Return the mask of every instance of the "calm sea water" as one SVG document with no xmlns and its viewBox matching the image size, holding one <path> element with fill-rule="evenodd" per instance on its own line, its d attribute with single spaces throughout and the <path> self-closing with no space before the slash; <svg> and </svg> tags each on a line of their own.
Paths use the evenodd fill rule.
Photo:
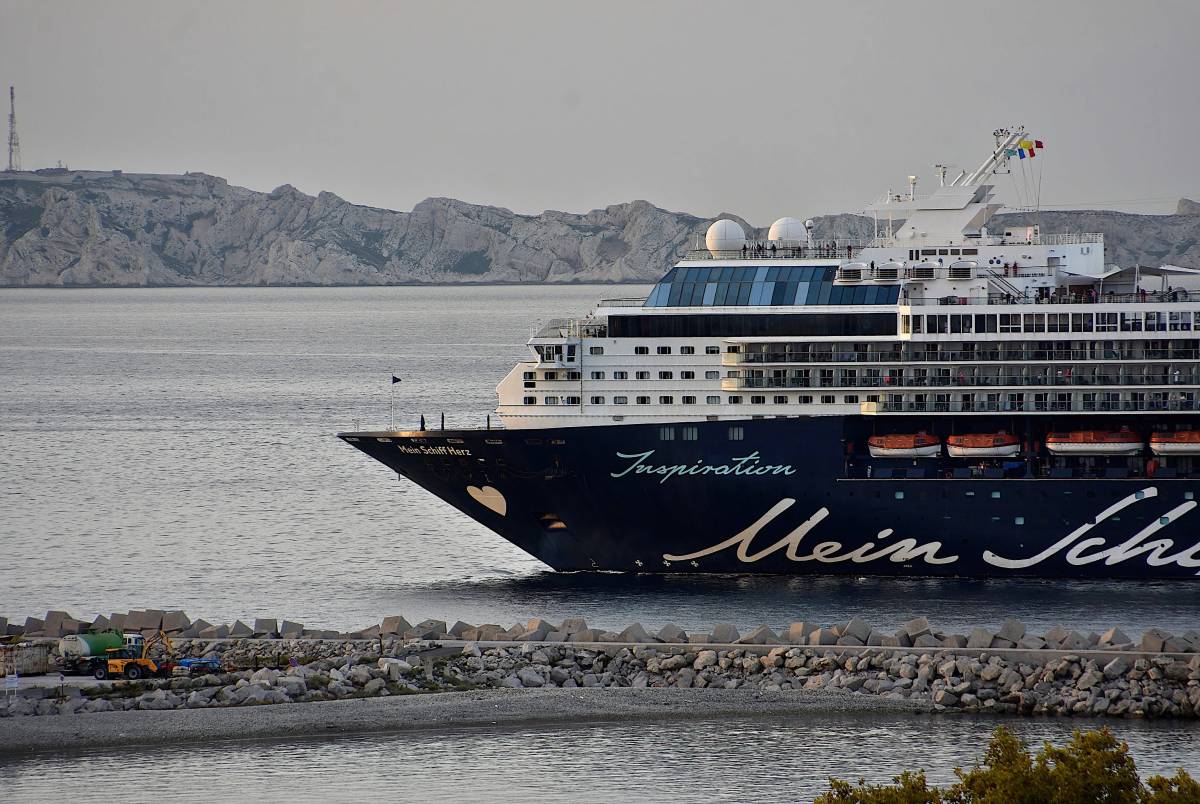
<svg viewBox="0 0 1200 804">
<path fill-rule="evenodd" d="M 180 608 L 215 621 L 258 616 L 285 617 L 324 627 L 360 628 L 388 614 L 510 624 L 534 615 L 554 619 L 580 614 L 599 627 L 675 622 L 692 629 L 730 620 L 743 628 L 804 618 L 833 622 L 856 614 L 889 629 L 916 614 L 959 630 L 1016 615 L 1038 630 L 1060 624 L 1088 629 L 1120 625 L 1133 632 L 1153 624 L 1180 631 L 1199 626 L 1200 584 L 991 581 L 557 575 L 485 529 L 333 437 L 336 430 L 387 424 L 391 372 L 404 378 L 394 389 L 397 423 L 413 427 L 421 413 L 433 424 L 443 412 L 448 425 L 481 425 L 495 403 L 494 386 L 519 358 L 533 320 L 581 314 L 602 295 L 632 295 L 645 289 L 578 286 L 345 289 L 0 290 L 0 613 L 16 619 L 60 607 L 82 617 L 139 607 Z"/>
<path fill-rule="evenodd" d="M 807 801 L 828 787 L 828 776 L 882 783 L 906 769 L 924 769 L 935 784 L 953 783 L 953 767 L 969 767 L 980 758 L 996 720 L 947 717 L 812 716 L 786 719 L 729 719 L 504 729 L 483 729 L 253 743 L 233 742 L 181 747 L 76 752 L 0 761 L 0 799 L 15 801 L 58 801 L 94 797 L 95 791 L 136 790 L 138 800 L 161 801 L 548 801 Z M 1200 730 L 1174 724 L 1117 722 L 1116 734 L 1128 742 L 1142 778 L 1183 767 L 1194 773 L 1200 763 Z M 1077 721 L 1005 720 L 1005 724 L 1036 747 L 1044 740 L 1065 743 Z"/>
</svg>

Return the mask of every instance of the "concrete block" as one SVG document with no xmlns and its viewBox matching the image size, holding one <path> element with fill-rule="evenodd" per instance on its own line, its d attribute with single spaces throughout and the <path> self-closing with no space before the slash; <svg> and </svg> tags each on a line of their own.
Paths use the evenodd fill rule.
<svg viewBox="0 0 1200 804">
<path fill-rule="evenodd" d="M 713 626 L 712 633 L 712 641 L 715 643 L 736 643 L 740 637 L 738 630 L 734 625 L 725 623 L 718 623 Z"/>
<path fill-rule="evenodd" d="M 1171 638 L 1171 634 L 1159 628 L 1150 628 L 1143 633 L 1140 648 L 1144 652 L 1162 652 L 1166 640 Z"/>
<path fill-rule="evenodd" d="M 278 635 L 279 630 L 278 621 L 273 618 L 257 618 L 254 620 L 253 633 L 255 637 L 273 637 Z"/>
<path fill-rule="evenodd" d="M 937 648 L 941 647 L 941 642 L 930 633 L 920 635 L 914 640 L 913 647 L 924 648 Z"/>
<path fill-rule="evenodd" d="M 254 632 L 250 627 L 240 620 L 237 620 L 230 630 L 229 636 L 235 638 L 248 638 L 253 636 Z"/>
<path fill-rule="evenodd" d="M 681 643 L 686 642 L 688 636 L 685 630 L 674 624 L 667 624 L 657 632 L 656 637 L 663 642 L 674 643 Z"/>
<path fill-rule="evenodd" d="M 141 621 L 139 628 L 143 630 L 159 631 L 162 627 L 162 621 L 166 612 L 162 610 L 148 609 L 141 613 Z"/>
<path fill-rule="evenodd" d="M 1027 635 L 1017 643 L 1017 647 L 1026 650 L 1041 650 L 1047 647 L 1045 640 L 1034 635 Z"/>
<path fill-rule="evenodd" d="M 225 639 L 231 635 L 231 629 L 226 625 L 221 625 L 211 626 L 201 630 L 198 634 L 198 638 L 209 639 Z"/>
<path fill-rule="evenodd" d="M 619 636 L 618 642 L 646 643 L 658 641 L 648 633 L 640 623 L 634 623 L 622 631 Z"/>
<path fill-rule="evenodd" d="M 902 630 L 909 635 L 909 637 L 915 641 L 918 637 L 924 634 L 931 634 L 931 629 L 928 620 L 924 617 L 919 617 L 905 623 Z"/>
<path fill-rule="evenodd" d="M 831 628 L 819 628 L 809 634 L 808 640 L 808 644 L 814 646 L 836 645 L 838 637 Z"/>
<path fill-rule="evenodd" d="M 496 624 L 485 624 L 478 627 L 479 637 L 477 639 L 493 641 L 503 639 L 507 630 Z"/>
<path fill-rule="evenodd" d="M 433 619 L 427 619 L 415 625 L 418 630 L 423 629 L 430 630 L 439 634 L 448 632 L 447 622 Z"/>
<path fill-rule="evenodd" d="M 880 642 L 880 646 L 894 648 L 907 647 L 909 646 L 902 646 L 898 637 L 895 636 L 883 635 Z"/>
<path fill-rule="evenodd" d="M 967 639 L 966 647 L 972 649 L 985 649 L 990 648 L 995 635 L 987 629 L 981 627 L 977 627 L 972 629 Z"/>
<path fill-rule="evenodd" d="M 535 628 L 524 631 L 520 635 L 516 637 L 517 641 L 542 641 L 555 628 L 548 623 L 540 620 L 531 620 L 531 622 L 536 622 L 540 624 Z"/>
<path fill-rule="evenodd" d="M 355 634 L 355 638 L 360 639 L 378 639 L 380 636 L 380 625 L 373 625 L 363 629 Z"/>
<path fill-rule="evenodd" d="M 913 644 L 913 639 L 903 628 L 895 633 L 895 638 L 899 647 L 911 647 Z"/>
<path fill-rule="evenodd" d="M 873 629 L 866 642 L 866 646 L 883 646 L 886 639 L 892 639 L 894 638 Z"/>
<path fill-rule="evenodd" d="M 165 613 L 162 618 L 162 630 L 168 633 L 179 632 L 185 630 L 191 626 L 191 621 L 184 611 L 171 611 Z"/>
<path fill-rule="evenodd" d="M 1192 645 L 1190 643 L 1178 637 L 1171 637 L 1163 641 L 1163 652 L 1170 653 L 1186 653 Z"/>
<path fill-rule="evenodd" d="M 127 621 L 127 615 L 123 613 L 114 613 L 108 618 L 109 626 L 112 630 L 122 631 L 125 629 Z"/>
<path fill-rule="evenodd" d="M 3 634 L 6 630 L 8 625 L 8 621 L 7 617 L 0 616 L 0 634 Z"/>
<path fill-rule="evenodd" d="M 1044 638 L 1047 643 L 1052 646 L 1060 646 L 1062 643 L 1070 634 L 1068 630 L 1060 626 L 1056 626 L 1045 633 Z"/>
<path fill-rule="evenodd" d="M 864 645 L 872 630 L 871 625 L 861 618 L 854 617 L 840 630 L 840 636 L 848 636 L 857 640 Z"/>
<path fill-rule="evenodd" d="M 1087 640 L 1083 635 L 1075 631 L 1071 631 L 1059 645 L 1059 649 L 1071 651 L 1084 650 L 1089 647 Z"/>
<path fill-rule="evenodd" d="M 412 629 L 412 626 L 403 616 L 396 615 L 384 617 L 381 626 L 381 632 L 387 635 L 400 635 L 407 631 Z"/>
<path fill-rule="evenodd" d="M 799 645 L 807 644 L 807 637 L 820 626 L 807 621 L 798 621 L 791 624 L 782 636 L 788 644 Z"/>
<path fill-rule="evenodd" d="M 568 632 L 558 630 L 547 633 L 545 640 L 547 642 L 565 642 L 569 636 Z"/>
<path fill-rule="evenodd" d="M 43 621 L 43 630 L 47 635 L 54 636 L 61 636 L 61 627 L 64 620 L 73 619 L 67 612 L 63 611 L 52 610 L 47 612 L 46 616 Z"/>
<path fill-rule="evenodd" d="M 959 634 L 945 635 L 941 640 L 941 644 L 945 647 L 950 648 L 966 648 L 968 639 L 967 636 Z"/>
<path fill-rule="evenodd" d="M 194 630 L 200 631 L 212 627 L 212 624 L 207 621 L 203 619 L 199 619 L 192 621 L 191 626 Z"/>
<path fill-rule="evenodd" d="M 866 643 L 856 637 L 846 633 L 845 635 L 838 637 L 836 643 L 839 646 L 857 647 L 862 646 Z"/>
<path fill-rule="evenodd" d="M 1016 642 L 998 636 L 994 637 L 990 646 L 992 648 L 1007 649 L 1016 647 Z"/>
<path fill-rule="evenodd" d="M 26 618 L 23 628 L 24 635 L 40 635 L 45 627 L 44 620 L 30 616 Z"/>
<path fill-rule="evenodd" d="M 768 626 L 762 625 L 744 637 L 740 637 L 737 641 L 740 644 L 769 645 L 780 644 L 781 640 Z"/>
<path fill-rule="evenodd" d="M 102 615 L 98 615 L 91 624 L 90 628 L 94 631 L 104 631 L 111 628 L 109 618 Z"/>
<path fill-rule="evenodd" d="M 596 642 L 601 632 L 597 629 L 586 629 L 569 634 L 568 641 L 573 642 Z"/>
<path fill-rule="evenodd" d="M 1108 646 L 1131 643 L 1132 641 L 1121 629 L 1114 627 L 1101 634 L 1099 640 L 1099 645 Z"/>
<path fill-rule="evenodd" d="M 279 632 L 282 638 L 296 639 L 302 636 L 304 629 L 303 624 L 285 620 L 281 623 Z"/>
<path fill-rule="evenodd" d="M 1021 640 L 1026 634 L 1026 626 L 1018 620 L 1012 619 L 1007 619 L 1001 625 L 995 636 L 1015 644 Z"/>
<path fill-rule="evenodd" d="M 708 644 L 714 641 L 711 634 L 703 633 L 692 633 L 688 635 L 687 642 L 691 644 Z"/>
<path fill-rule="evenodd" d="M 586 621 L 583 617 L 571 617 L 563 620 L 558 630 L 564 631 L 568 633 L 575 633 L 587 630 L 588 628 Z"/>
<path fill-rule="evenodd" d="M 473 628 L 473 626 L 462 621 L 456 621 L 447 631 L 450 635 L 461 638 L 462 633 L 465 631 Z"/>
</svg>

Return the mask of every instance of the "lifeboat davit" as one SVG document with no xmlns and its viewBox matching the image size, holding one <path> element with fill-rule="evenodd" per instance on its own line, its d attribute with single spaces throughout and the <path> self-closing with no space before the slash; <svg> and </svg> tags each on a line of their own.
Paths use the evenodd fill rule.
<svg viewBox="0 0 1200 804">
<path fill-rule="evenodd" d="M 1020 450 L 1020 441 L 1016 436 L 1005 433 L 996 433 L 992 434 L 973 434 L 953 435 L 946 437 L 947 453 L 952 457 L 964 458 L 985 457 L 1009 457 L 1017 454 Z"/>
<path fill-rule="evenodd" d="M 924 433 L 915 434 L 901 434 L 874 436 L 868 439 L 869 451 L 872 457 L 921 458 L 928 457 L 935 457 L 940 454 L 941 442 L 937 437 Z"/>
<path fill-rule="evenodd" d="M 1200 431 L 1192 430 L 1185 430 L 1181 431 L 1153 433 L 1150 438 L 1150 448 L 1154 454 L 1162 456 L 1169 455 L 1200 455 Z"/>
<path fill-rule="evenodd" d="M 1134 455 L 1139 453 L 1144 445 L 1142 438 L 1124 427 L 1119 432 L 1099 431 L 1078 431 L 1048 434 L 1045 439 L 1046 450 L 1056 455 Z"/>
</svg>

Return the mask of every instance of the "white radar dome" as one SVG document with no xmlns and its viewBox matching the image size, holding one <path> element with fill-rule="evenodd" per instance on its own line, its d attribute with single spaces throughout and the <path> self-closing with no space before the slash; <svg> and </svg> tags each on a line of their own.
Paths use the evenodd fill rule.
<svg viewBox="0 0 1200 804">
<path fill-rule="evenodd" d="M 807 232 L 804 221 L 791 217 L 784 217 L 774 221 L 769 230 L 768 239 L 772 241 L 805 241 L 807 237 Z"/>
<path fill-rule="evenodd" d="M 706 247 L 710 252 L 731 251 L 740 251 L 746 241 L 744 230 L 737 222 L 726 219 L 721 219 L 711 224 L 706 233 L 705 239 Z"/>
</svg>

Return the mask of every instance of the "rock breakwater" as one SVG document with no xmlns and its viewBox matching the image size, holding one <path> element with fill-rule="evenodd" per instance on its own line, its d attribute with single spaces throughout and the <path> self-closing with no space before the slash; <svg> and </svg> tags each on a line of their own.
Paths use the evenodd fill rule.
<svg viewBox="0 0 1200 804">
<path fill-rule="evenodd" d="M 1200 653 L 1162 653 L 1162 647 L 1176 647 L 1173 635 L 1147 632 L 1137 647 L 1116 629 L 1096 637 L 1094 646 L 1071 649 L 1071 632 L 1035 637 L 1043 646 L 1033 647 L 1020 622 L 1008 621 L 994 632 L 977 629 L 970 635 L 937 635 L 923 619 L 912 621 L 889 638 L 909 645 L 871 645 L 873 629 L 860 619 L 824 628 L 797 622 L 778 633 L 764 626 L 743 637 L 733 625 L 716 625 L 709 634 L 694 635 L 669 625 L 652 635 L 637 623 L 621 632 L 613 644 L 562 636 L 592 635 L 582 617 L 553 624 L 537 619 L 524 623 L 520 639 L 488 644 L 486 629 L 459 622 L 432 638 L 407 635 L 437 630 L 437 620 L 388 636 L 382 624 L 366 630 L 380 633 L 348 639 L 246 637 L 215 639 L 180 637 L 174 645 L 176 656 L 218 659 L 226 672 L 71 688 L 47 687 L 27 689 L 0 705 L 0 716 L 71 714 L 142 709 L 180 709 L 310 702 L 487 688 L 638 688 L 751 689 L 766 693 L 835 694 L 917 704 L 935 711 L 1033 715 L 1190 718 L 1200 715 Z M 404 618 L 387 618 L 388 628 L 399 629 Z M 802 644 L 776 644 L 786 637 Z M 1049 650 L 1048 636 L 1061 645 Z"/>
</svg>

